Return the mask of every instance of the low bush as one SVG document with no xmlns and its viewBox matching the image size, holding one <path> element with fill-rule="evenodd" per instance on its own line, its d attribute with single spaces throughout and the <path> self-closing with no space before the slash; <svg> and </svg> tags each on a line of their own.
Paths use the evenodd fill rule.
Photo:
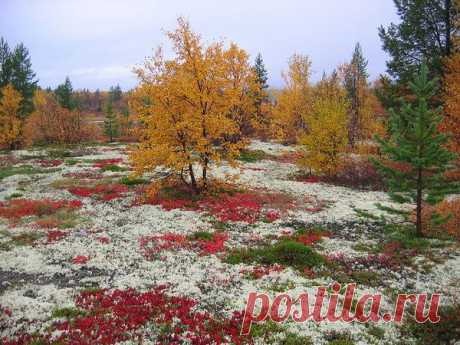
<svg viewBox="0 0 460 345">
<path fill-rule="evenodd" d="M 87 187 L 74 187 L 68 188 L 68 191 L 74 195 L 82 197 L 88 197 L 97 196 L 99 200 L 108 201 L 124 197 L 124 193 L 130 191 L 126 185 L 107 183 L 109 184 L 99 184 L 95 186 Z"/>
<path fill-rule="evenodd" d="M 199 232 L 195 232 L 187 237 L 191 240 L 203 240 L 208 241 L 212 239 L 213 238 L 213 234 L 209 232 L 203 231 L 197 231 Z"/>
<path fill-rule="evenodd" d="M 338 166 L 335 174 L 330 176 L 322 175 L 314 175 L 305 171 L 297 173 L 291 175 L 290 178 L 299 182 L 310 183 L 325 183 L 357 189 L 370 190 L 384 190 L 385 188 L 384 180 L 374 166 L 374 164 L 367 159 L 347 157 L 349 158 L 343 158 Z"/>
<path fill-rule="evenodd" d="M 127 170 L 127 168 L 121 167 L 117 165 L 113 164 L 109 164 L 102 167 L 101 170 L 105 172 L 105 171 L 116 172 L 122 172 Z"/>
<path fill-rule="evenodd" d="M 238 159 L 239 160 L 246 163 L 253 163 L 267 158 L 268 155 L 263 151 L 261 150 L 244 150 L 240 152 L 240 155 Z"/>
<path fill-rule="evenodd" d="M 398 250 L 409 250 L 422 251 L 430 247 L 430 241 L 425 238 L 419 237 L 416 235 L 415 226 L 411 224 L 404 225 L 402 224 L 389 224 L 385 226 L 384 230 L 387 235 L 385 245 L 392 243 L 398 245 Z"/>
<path fill-rule="evenodd" d="M 323 237 L 330 237 L 331 233 L 328 231 L 318 228 L 300 228 L 291 236 L 287 238 L 308 246 L 310 246 L 322 240 Z"/>
<path fill-rule="evenodd" d="M 427 344 L 434 345 L 450 345 L 458 343 L 460 340 L 460 305 L 456 305 L 452 306 L 442 306 L 439 310 L 440 322 L 436 323 L 432 323 L 428 322 L 424 323 L 418 323 L 412 319 L 402 328 L 402 333 L 413 337 L 416 341 L 416 345 L 423 345 Z"/>
<path fill-rule="evenodd" d="M 180 184 L 160 185 L 152 184 L 148 188 L 140 190 L 141 195 L 135 204 L 144 204 L 159 205 L 166 210 L 179 209 L 192 209 L 206 212 L 213 216 L 220 222 L 245 222 L 251 224 L 259 221 L 272 222 L 280 218 L 282 212 L 286 211 L 294 207 L 294 201 L 292 197 L 280 193 L 270 194 L 257 191 L 243 192 L 233 187 L 225 186 L 222 188 L 215 188 L 199 195 L 191 193 L 189 189 Z"/>
<path fill-rule="evenodd" d="M 51 229 L 55 228 L 64 229 L 74 228 L 79 222 L 79 218 L 77 214 L 71 210 L 65 209 L 61 209 L 54 213 L 55 214 L 45 216 L 36 221 L 35 224 L 42 228 L 46 228 Z"/>
<path fill-rule="evenodd" d="M 424 232 L 427 236 L 444 239 L 449 238 L 453 238 L 460 242 L 460 199 L 451 200 L 445 200 L 437 205 L 435 206 L 425 206 L 423 214 L 423 224 Z M 445 220 L 439 224 L 431 221 L 434 214 L 436 214 Z"/>
<path fill-rule="evenodd" d="M 93 165 L 93 167 L 97 168 L 104 169 L 107 167 L 113 166 L 123 162 L 123 159 L 119 158 L 114 158 L 116 159 L 103 159 L 92 161 Z"/>
<path fill-rule="evenodd" d="M 375 167 L 373 163 L 367 159 L 349 158 L 341 161 L 336 176 L 327 178 L 326 177 L 325 182 L 357 189 L 378 190 L 384 190 L 384 182 L 382 177 Z"/>
<path fill-rule="evenodd" d="M 50 160 L 40 160 L 36 162 L 42 167 L 55 167 L 59 166 L 63 164 L 63 160 L 57 159 L 54 159 Z"/>
<path fill-rule="evenodd" d="M 80 208 L 83 204 L 77 200 L 67 201 L 69 200 L 54 200 L 46 199 L 40 200 L 18 199 L 13 199 L 5 203 L 0 202 L 0 217 L 11 219 L 19 219 L 28 216 L 48 216 L 54 214 L 63 209 L 71 210 Z"/>
<path fill-rule="evenodd" d="M 289 266 L 301 270 L 321 265 L 326 262 L 320 254 L 316 253 L 313 249 L 301 243 L 289 240 L 284 240 L 272 245 L 267 245 L 256 248 L 252 248 L 235 251 L 226 257 L 226 262 L 231 264 L 250 263 L 256 263 L 264 265 L 272 265 L 277 264 L 285 266 Z"/>
<path fill-rule="evenodd" d="M 11 242 L 13 245 L 20 246 L 28 246 L 32 245 L 38 240 L 43 237 L 43 234 L 36 232 L 26 232 L 19 235 L 12 236 L 11 238 Z"/>
<path fill-rule="evenodd" d="M 331 345 L 355 345 L 351 335 L 347 332 L 340 332 L 333 330 L 325 334 L 325 339 L 329 342 L 326 344 Z"/>
<path fill-rule="evenodd" d="M 71 151 L 64 148 L 52 148 L 54 149 L 49 149 L 47 152 L 48 157 L 51 158 L 58 159 L 62 159 L 70 157 L 72 157 L 72 153 Z"/>
<path fill-rule="evenodd" d="M 141 178 L 136 178 L 125 176 L 120 179 L 120 184 L 127 185 L 125 186 L 130 186 L 146 184 L 148 181 L 148 180 Z"/>
<path fill-rule="evenodd" d="M 64 318 L 70 320 L 80 316 L 84 316 L 86 314 L 85 311 L 70 307 L 64 307 L 66 308 L 61 308 L 53 310 L 52 313 L 51 317 L 54 319 L 59 318 Z"/>
<path fill-rule="evenodd" d="M 53 96 L 42 91 L 36 91 L 34 98 L 34 105 L 35 109 L 33 113 L 27 117 L 23 130 L 24 134 L 23 137 L 26 145 L 41 144 L 73 144 L 97 139 L 100 135 L 100 131 L 98 127 L 85 121 L 81 112 L 69 110 L 60 106 Z"/>
<path fill-rule="evenodd" d="M 5 199 L 8 200 L 20 198 L 24 195 L 23 194 L 15 192 L 16 193 L 13 193 L 6 197 Z"/>
<path fill-rule="evenodd" d="M 140 239 L 140 247 L 143 254 L 147 259 L 151 260 L 156 258 L 158 254 L 165 250 L 171 250 L 175 251 L 183 249 L 192 250 L 196 250 L 201 255 L 210 255 L 225 251 L 225 243 L 228 238 L 227 233 L 217 232 L 213 233 L 201 232 L 197 232 L 189 236 L 186 236 L 178 234 L 169 233 L 161 235 L 145 236 Z"/>
<path fill-rule="evenodd" d="M 0 168 L 0 180 L 1 180 L 8 177 L 16 175 L 26 175 L 43 174 L 48 173 L 51 171 L 46 169 L 36 168 L 35 167 L 28 165 L 21 165 L 23 166 L 12 167 L 14 166 L 9 166 L 2 168 Z"/>
<path fill-rule="evenodd" d="M 2 345 L 13 345 L 38 344 L 42 345 L 63 344 L 93 344 L 144 343 L 154 336 L 158 344 L 183 344 L 187 343 L 204 345 L 219 344 L 225 339 L 232 343 L 241 345 L 253 343 L 251 337 L 240 335 L 240 329 L 244 313 L 236 312 L 230 317 L 217 319 L 207 312 L 203 311 L 196 307 L 198 302 L 192 299 L 176 296 L 166 295 L 166 287 L 162 286 L 145 292 L 138 292 L 133 289 L 109 291 L 105 290 L 83 291 L 76 297 L 75 308 L 68 308 L 57 310 L 52 314 L 64 320 L 57 320 L 52 324 L 47 332 L 30 334 L 16 335 L 12 339 L 2 338 Z M 154 333 L 144 332 L 147 327 Z"/>
</svg>

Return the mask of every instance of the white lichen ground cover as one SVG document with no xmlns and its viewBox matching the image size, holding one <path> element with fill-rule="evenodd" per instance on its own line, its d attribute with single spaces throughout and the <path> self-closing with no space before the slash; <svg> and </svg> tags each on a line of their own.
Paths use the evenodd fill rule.
<svg viewBox="0 0 460 345">
<path fill-rule="evenodd" d="M 0 305 L 11 310 L 12 314 L 8 319 L 0 318 L 0 323 L 6 323 L 0 337 L 10 337 L 18 331 L 44 331 L 53 321 L 50 316 L 54 309 L 74 306 L 74 298 L 82 289 L 93 288 L 122 289 L 133 288 L 141 292 L 162 284 L 169 284 L 168 293 L 198 300 L 198 307 L 215 315 L 230 315 L 234 311 L 243 310 L 249 292 L 267 292 L 273 296 L 280 291 L 295 297 L 304 292 L 314 295 L 316 287 L 330 285 L 334 279 L 327 277 L 310 278 L 290 268 L 271 273 L 259 279 L 250 279 L 242 272 L 253 269 L 252 265 L 231 265 L 222 260 L 223 254 L 205 255 L 186 249 L 162 252 L 159 259 L 147 260 L 140 249 L 139 242 L 140 237 L 173 233 L 187 235 L 200 231 L 213 232 L 215 226 L 211 217 L 203 213 L 179 209 L 168 211 L 153 205 L 132 206 L 135 196 L 132 190 L 125 197 L 108 201 L 77 197 L 64 189 L 54 188 L 50 185 L 68 173 L 91 172 L 102 173 L 90 161 L 105 159 L 124 159 L 119 165 L 129 167 L 125 146 L 97 146 L 82 156 L 76 157 L 77 163 L 48 168 L 49 172 L 29 175 L 14 175 L 0 180 L 0 201 L 5 201 L 14 193 L 20 193 L 26 199 L 56 199 L 81 200 L 84 206 L 77 212 L 82 219 L 73 229 L 67 229 L 68 236 L 51 244 L 40 238 L 33 245 L 17 246 L 0 251 Z M 287 178 L 297 170 L 295 165 L 271 160 L 263 160 L 258 162 L 242 164 L 240 168 L 225 166 L 217 167 L 212 174 L 221 179 L 228 175 L 239 175 L 237 182 L 243 185 L 274 193 L 285 193 L 301 200 L 307 199 L 320 201 L 326 206 L 319 211 L 312 212 L 297 208 L 283 213 L 281 218 L 271 223 L 259 222 L 254 224 L 230 223 L 226 228 L 229 238 L 226 243 L 227 249 L 244 247 L 256 239 L 271 237 L 275 238 L 294 231 L 293 224 L 334 224 L 339 230 L 330 229 L 334 236 L 324 238 L 315 248 L 323 255 L 343 255 L 347 258 L 365 257 L 370 253 L 357 249 L 357 244 L 372 246 L 381 235 L 359 223 L 354 207 L 378 214 L 376 203 L 391 204 L 384 192 L 362 191 L 319 183 L 297 182 Z M 395 273 L 387 269 L 367 268 L 378 273 L 384 282 L 382 286 L 359 285 L 359 293 L 389 293 L 389 291 L 443 293 L 443 303 L 451 303 L 460 296 L 460 250 L 452 242 L 434 252 L 443 259 L 430 271 L 414 266 Z M 384 330 L 383 336 L 379 337 L 369 334 L 367 325 L 356 323 L 315 323 L 311 321 L 302 324 L 286 323 L 282 326 L 289 332 L 310 337 L 314 344 L 328 344 L 325 335 L 332 331 L 349 333 L 355 344 L 394 344 L 401 336 L 398 326 L 381 322 L 377 326 Z M 22 223 L 11 225 L 6 219 L 0 222 L 0 244 L 8 240 L 8 236 L 34 231 L 42 231 L 32 224 Z M 275 156 L 295 149 L 277 144 L 253 142 L 250 149 L 263 151 Z M 15 152 L 15 166 L 26 164 L 39 167 L 38 160 L 29 156 L 47 154 L 23 150 Z M 114 172 L 102 172 L 104 177 L 128 175 L 130 171 Z M 384 310 L 392 310 L 393 306 L 389 296 L 385 296 Z M 83 256 L 90 258 L 85 264 L 74 263 L 73 258 Z M 425 263 L 430 260 L 421 256 L 418 261 Z M 20 158 L 28 156 L 27 163 Z M 110 239 L 101 243 L 101 237 Z"/>
</svg>

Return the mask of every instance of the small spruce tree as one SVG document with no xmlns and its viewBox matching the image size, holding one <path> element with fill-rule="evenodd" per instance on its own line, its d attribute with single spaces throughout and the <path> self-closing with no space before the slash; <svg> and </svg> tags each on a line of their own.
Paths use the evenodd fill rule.
<svg viewBox="0 0 460 345">
<path fill-rule="evenodd" d="M 257 114 L 258 120 L 263 122 L 264 120 L 262 117 L 262 105 L 269 102 L 269 99 L 267 90 L 269 86 L 267 82 L 268 80 L 268 73 L 264 64 L 261 53 L 256 56 L 255 63 L 253 68 L 256 78 L 256 83 L 257 87 L 254 93 L 254 103 Z"/>
<path fill-rule="evenodd" d="M 110 142 L 114 142 L 114 138 L 118 136 L 118 131 L 119 129 L 117 116 L 113 110 L 113 107 L 112 102 L 108 102 L 105 111 L 106 116 L 104 122 L 104 129 L 105 135 L 109 138 Z"/>
<path fill-rule="evenodd" d="M 437 92 L 437 80 L 429 80 L 427 65 L 422 65 L 419 74 L 415 74 L 413 80 L 409 85 L 415 99 L 412 103 L 401 99 L 402 106 L 399 111 L 390 110 L 390 131 L 391 137 L 387 142 L 377 137 L 382 151 L 390 162 L 375 161 L 377 167 L 385 178 L 389 189 L 389 194 L 393 201 L 400 203 L 411 203 L 416 205 L 416 232 L 418 236 L 423 236 L 422 212 L 425 204 L 436 204 L 443 200 L 445 196 L 458 190 L 458 185 L 444 179 L 443 174 L 450 166 L 456 155 L 444 148 L 448 139 L 446 135 L 439 133 L 438 126 L 442 119 L 440 113 L 440 109 L 430 107 L 430 101 Z M 385 208 L 385 210 L 396 213 L 405 213 L 391 208 Z"/>
<path fill-rule="evenodd" d="M 57 87 L 55 91 L 55 95 L 58 102 L 60 106 L 69 110 L 73 110 L 76 106 L 74 98 L 74 96 L 72 84 L 69 78 L 70 77 L 66 77 L 65 82 Z"/>
</svg>

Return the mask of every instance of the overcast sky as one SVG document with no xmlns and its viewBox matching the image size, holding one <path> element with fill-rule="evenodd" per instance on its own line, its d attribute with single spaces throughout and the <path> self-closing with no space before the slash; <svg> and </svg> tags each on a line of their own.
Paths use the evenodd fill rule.
<svg viewBox="0 0 460 345">
<path fill-rule="evenodd" d="M 131 70 L 133 65 L 141 63 L 160 44 L 168 45 L 163 30 L 174 30 L 177 16 L 184 16 L 190 21 L 194 30 L 202 34 L 205 40 L 224 38 L 235 42 L 250 53 L 252 59 L 260 51 L 270 75 L 270 85 L 277 87 L 282 85 L 281 71 L 286 68 L 288 57 L 294 53 L 308 54 L 313 62 L 313 79 L 318 80 L 324 71 L 329 72 L 339 64 L 349 60 L 355 43 L 360 42 L 369 61 L 369 70 L 372 78 L 377 78 L 385 69 L 386 56 L 382 50 L 377 30 L 378 26 L 398 21 L 392 0 L 234 0 L 230 1 L 208 0 L 0 0 L 0 33 L 12 46 L 21 41 L 29 48 L 34 69 L 43 87 L 54 87 L 68 75 L 75 88 L 106 89 L 111 85 L 120 84 L 124 90 L 134 87 L 137 82 Z"/>
</svg>

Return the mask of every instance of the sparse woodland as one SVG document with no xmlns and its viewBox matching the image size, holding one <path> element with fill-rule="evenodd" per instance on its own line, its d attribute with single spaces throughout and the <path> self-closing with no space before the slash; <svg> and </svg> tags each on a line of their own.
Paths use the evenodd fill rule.
<svg viewBox="0 0 460 345">
<path fill-rule="evenodd" d="M 394 0 L 401 22 L 377 29 L 387 56 L 387 72 L 374 81 L 370 77 L 366 52 L 359 42 L 350 49 L 349 60 L 318 79 L 313 78 L 311 56 L 295 52 L 286 62 L 281 89 L 270 87 L 270 76 L 261 54 L 252 56 L 236 42 L 203 38 L 190 21 L 180 17 L 164 36 L 169 52 L 162 46 L 134 70 L 139 84 L 130 91 L 116 85 L 107 90 L 74 89 L 69 76 L 54 89 L 40 87 L 29 52 L 23 43 L 11 48 L 4 37 L 0 41 L 0 343 L 5 345 L 72 344 L 334 344 L 416 344 L 451 345 L 460 342 L 460 197 L 460 2 L 447 0 Z M 442 292 L 440 324 L 418 324 L 410 316 L 399 323 L 308 324 L 259 322 L 247 337 L 239 334 L 247 291 L 290 294 L 294 291 L 332 284 L 358 283 L 359 292 L 378 291 L 387 299 L 382 309 L 389 311 L 397 293 Z"/>
</svg>

